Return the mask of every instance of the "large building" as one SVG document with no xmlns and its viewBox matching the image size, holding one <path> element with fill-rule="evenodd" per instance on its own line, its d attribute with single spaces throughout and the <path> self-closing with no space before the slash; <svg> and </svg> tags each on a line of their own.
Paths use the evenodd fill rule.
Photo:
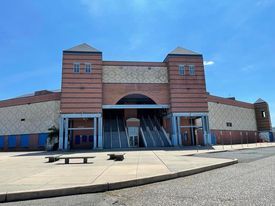
<svg viewBox="0 0 275 206">
<path fill-rule="evenodd" d="M 45 146 L 48 130 L 52 126 L 59 128 L 59 149 L 63 150 L 72 149 L 113 149 L 137 147 L 163 147 L 191 145 L 226 144 L 258 141 L 259 132 L 271 132 L 271 119 L 267 102 L 259 99 L 254 104 L 238 101 L 233 98 L 224 98 L 211 95 L 206 91 L 205 75 L 202 55 L 186 49 L 179 47 L 172 51 L 165 57 L 163 62 L 109 61 L 102 60 L 102 52 L 86 44 L 82 44 L 63 51 L 62 74 L 62 82 L 61 91 L 39 91 L 32 94 L 12 99 L 0 101 L 0 150 L 41 149 Z"/>
</svg>

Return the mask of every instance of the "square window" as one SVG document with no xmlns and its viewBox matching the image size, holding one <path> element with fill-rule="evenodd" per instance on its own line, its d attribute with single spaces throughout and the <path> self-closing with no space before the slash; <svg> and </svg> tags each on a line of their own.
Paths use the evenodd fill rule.
<svg viewBox="0 0 275 206">
<path fill-rule="evenodd" d="M 232 127 L 232 122 L 226 122 L 226 126 L 228 127 Z"/>
<path fill-rule="evenodd" d="M 73 66 L 73 72 L 76 73 L 80 73 L 80 63 L 74 63 Z"/>
<path fill-rule="evenodd" d="M 191 75 L 195 75 L 195 66 L 193 65 L 189 65 L 189 74 Z"/>
<path fill-rule="evenodd" d="M 184 65 L 179 65 L 179 69 L 178 67 L 179 71 L 179 75 L 183 76 L 185 74 L 185 70 Z"/>
<path fill-rule="evenodd" d="M 92 70 L 91 65 L 90 63 L 85 63 L 85 73 L 91 73 Z"/>
</svg>

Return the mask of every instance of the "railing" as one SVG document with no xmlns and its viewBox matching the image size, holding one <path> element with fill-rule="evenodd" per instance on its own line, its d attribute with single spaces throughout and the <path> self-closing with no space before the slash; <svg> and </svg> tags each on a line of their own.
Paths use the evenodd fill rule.
<svg viewBox="0 0 275 206">
<path fill-rule="evenodd" d="M 144 144 L 145 147 L 147 147 L 147 142 L 145 136 L 144 138 L 144 133 L 142 127 L 140 127 L 140 131 Z"/>
<path fill-rule="evenodd" d="M 119 141 L 120 149 L 121 147 L 121 141 L 120 132 L 119 125 L 118 118 L 116 115 L 116 122 L 118 134 Z"/>
<path fill-rule="evenodd" d="M 163 127 L 162 125 L 161 128 L 161 129 L 165 136 L 170 146 L 172 145 L 171 141 L 166 132 L 164 128 Z"/>
</svg>

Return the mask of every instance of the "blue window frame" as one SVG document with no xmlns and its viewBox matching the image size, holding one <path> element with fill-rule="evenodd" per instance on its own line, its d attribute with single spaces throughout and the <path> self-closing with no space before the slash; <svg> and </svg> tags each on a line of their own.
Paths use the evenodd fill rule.
<svg viewBox="0 0 275 206">
<path fill-rule="evenodd" d="M 93 135 L 89 135 L 89 142 L 93 142 Z"/>
<path fill-rule="evenodd" d="M 184 74 L 185 76 L 185 66 L 183 65 L 179 65 L 178 69 L 179 71 L 179 75 L 183 76 Z"/>
<path fill-rule="evenodd" d="M 26 135 L 21 135 L 20 138 L 20 147 L 29 147 L 29 135 L 25 134 Z"/>
<path fill-rule="evenodd" d="M 3 149 L 4 147 L 4 137 L 2 136 L 0 136 L 0 149 Z"/>
<path fill-rule="evenodd" d="M 47 141 L 48 135 L 48 133 L 40 133 L 38 137 L 38 146 L 41 147 L 45 147 Z"/>
<path fill-rule="evenodd" d="M 87 137 L 88 136 L 84 135 L 82 137 L 82 142 L 87 142 Z"/>
<path fill-rule="evenodd" d="M 75 138 L 75 144 L 80 144 L 80 135 L 76 135 Z"/>
<path fill-rule="evenodd" d="M 11 148 L 15 148 L 16 146 L 16 136 L 14 135 L 10 136 L 8 138 L 8 147 Z"/>
</svg>

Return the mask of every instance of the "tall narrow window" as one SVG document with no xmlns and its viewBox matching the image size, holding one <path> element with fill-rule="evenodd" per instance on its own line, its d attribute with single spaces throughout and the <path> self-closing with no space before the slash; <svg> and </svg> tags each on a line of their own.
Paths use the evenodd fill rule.
<svg viewBox="0 0 275 206">
<path fill-rule="evenodd" d="M 80 63 L 74 63 L 73 66 L 73 72 L 76 73 L 80 73 Z"/>
<path fill-rule="evenodd" d="M 189 65 L 189 74 L 191 75 L 195 75 L 195 66 L 193 65 Z"/>
<path fill-rule="evenodd" d="M 85 73 L 91 73 L 92 71 L 91 64 L 89 63 L 85 63 Z"/>
<path fill-rule="evenodd" d="M 265 111 L 261 111 L 262 117 L 262 118 L 266 118 L 266 112 Z"/>
<path fill-rule="evenodd" d="M 179 68 L 179 75 L 183 76 L 185 74 L 185 70 L 184 65 L 179 65 L 178 70 Z"/>
</svg>

